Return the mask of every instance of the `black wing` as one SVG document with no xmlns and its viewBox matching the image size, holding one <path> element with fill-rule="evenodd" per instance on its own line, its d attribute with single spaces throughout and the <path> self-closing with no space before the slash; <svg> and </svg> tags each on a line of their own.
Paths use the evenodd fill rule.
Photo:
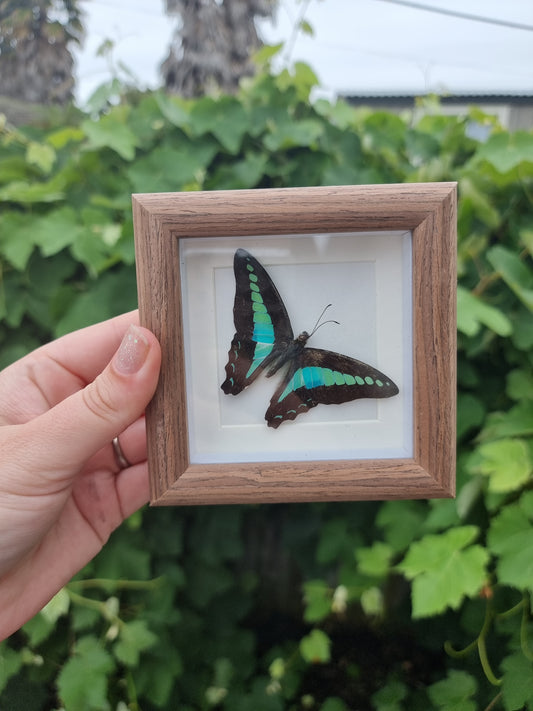
<svg viewBox="0 0 533 711">
<path fill-rule="evenodd" d="M 220 388 L 226 393 L 237 394 L 254 381 L 258 374 L 282 352 L 293 341 L 293 331 L 285 306 L 274 283 L 260 262 L 244 249 L 238 249 L 234 256 L 234 269 L 236 284 L 236 290 L 233 313 L 236 331 L 228 355 L 228 362 L 225 368 L 226 379 Z"/>
<path fill-rule="evenodd" d="M 298 415 L 319 404 L 338 404 L 362 398 L 387 398 L 396 395 L 400 390 L 389 377 L 366 363 L 335 352 L 319 349 L 305 348 L 292 364 L 283 380 L 273 396 L 265 416 L 268 426 L 276 428 L 285 420 L 293 420 Z"/>
</svg>

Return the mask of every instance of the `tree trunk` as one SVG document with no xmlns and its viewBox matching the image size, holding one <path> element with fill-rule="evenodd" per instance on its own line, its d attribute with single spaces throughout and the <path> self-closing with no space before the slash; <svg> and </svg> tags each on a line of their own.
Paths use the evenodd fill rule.
<svg viewBox="0 0 533 711">
<path fill-rule="evenodd" d="M 18 3 L 11 0 L 0 0 L 0 95 L 36 104 L 65 104 L 72 99 L 74 86 L 73 69 L 73 59 L 67 44 L 73 41 L 79 42 L 82 36 L 81 15 L 75 0 L 24 0 Z M 52 15 L 61 19 L 51 19 Z"/>
<path fill-rule="evenodd" d="M 161 68 L 166 88 L 170 91 L 188 97 L 205 95 L 217 90 L 233 92 L 237 89 L 241 77 L 254 74 L 254 66 L 250 56 L 263 45 L 257 34 L 254 20 L 258 16 L 271 16 L 277 0 L 167 0 L 167 13 L 179 15 L 181 21 L 168 56 Z"/>
</svg>

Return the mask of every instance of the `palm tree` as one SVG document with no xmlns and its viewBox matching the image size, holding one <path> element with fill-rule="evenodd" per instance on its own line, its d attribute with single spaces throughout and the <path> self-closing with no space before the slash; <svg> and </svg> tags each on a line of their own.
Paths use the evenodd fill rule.
<svg viewBox="0 0 533 711">
<path fill-rule="evenodd" d="M 180 25 L 174 36 L 173 43 L 168 56 L 161 67 L 165 85 L 168 90 L 188 97 L 203 95 L 215 89 L 230 92 L 237 90 L 240 79 L 254 72 L 251 56 L 261 45 L 255 26 L 255 17 L 271 17 L 278 0 L 166 0 L 166 13 L 179 15 Z"/>
<path fill-rule="evenodd" d="M 81 42 L 83 31 L 78 0 L 0 0 L 0 96 L 41 104 L 63 104 L 72 100 L 74 83 L 73 72 L 73 59 L 68 44 Z"/>
</svg>

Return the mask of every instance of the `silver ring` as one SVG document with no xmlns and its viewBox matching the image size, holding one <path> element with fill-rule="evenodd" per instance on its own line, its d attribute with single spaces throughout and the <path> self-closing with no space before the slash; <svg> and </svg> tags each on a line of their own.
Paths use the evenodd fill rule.
<svg viewBox="0 0 533 711">
<path fill-rule="evenodd" d="M 120 445 L 118 436 L 112 439 L 112 445 L 116 463 L 120 469 L 124 469 L 132 466 L 125 456 Z"/>
</svg>

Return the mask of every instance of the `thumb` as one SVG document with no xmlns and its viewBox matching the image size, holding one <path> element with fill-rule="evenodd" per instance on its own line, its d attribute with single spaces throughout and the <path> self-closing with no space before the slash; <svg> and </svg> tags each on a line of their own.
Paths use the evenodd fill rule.
<svg viewBox="0 0 533 711">
<path fill-rule="evenodd" d="M 42 415 L 27 423 L 26 427 L 33 429 L 26 446 L 26 463 L 33 452 L 38 458 L 37 471 L 48 471 L 55 481 L 66 476 L 74 476 L 83 466 L 85 462 L 142 415 L 156 388 L 161 358 L 159 343 L 153 334 L 146 329 L 131 325 L 125 335 L 119 348 L 106 368 L 86 387 L 70 396 Z"/>
</svg>

